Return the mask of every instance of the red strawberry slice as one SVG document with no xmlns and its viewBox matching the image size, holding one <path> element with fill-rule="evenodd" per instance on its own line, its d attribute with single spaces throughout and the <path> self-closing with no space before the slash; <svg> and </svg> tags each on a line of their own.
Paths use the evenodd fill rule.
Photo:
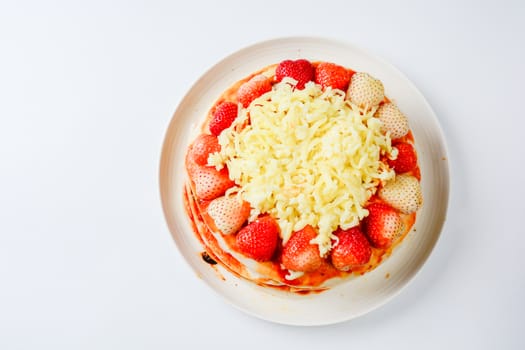
<svg viewBox="0 0 525 350">
<path fill-rule="evenodd" d="M 364 230 L 372 245 L 378 248 L 389 248 L 395 240 L 399 237 L 403 230 L 403 223 L 399 214 L 395 209 L 384 203 L 374 203 L 367 207 L 369 214 L 364 220 Z"/>
<path fill-rule="evenodd" d="M 197 166 L 193 172 L 192 179 L 194 182 L 196 195 L 199 199 L 208 200 L 214 199 L 224 194 L 226 190 L 233 186 L 234 182 L 229 179 L 227 168 L 223 168 L 221 171 L 217 171 L 214 167 L 201 166 Z"/>
<path fill-rule="evenodd" d="M 225 129 L 231 126 L 231 125 L 237 116 L 238 112 L 238 106 L 236 103 L 225 101 L 218 105 L 214 111 L 211 119 L 209 125 L 209 130 L 213 135 L 217 136 Z"/>
<path fill-rule="evenodd" d="M 316 67 L 315 72 L 315 82 L 323 87 L 323 89 L 329 86 L 334 89 L 338 89 L 346 91 L 350 81 L 351 73 L 345 67 L 337 65 L 333 63 L 327 62 L 322 62 Z"/>
<path fill-rule="evenodd" d="M 248 218 L 250 213 L 250 207 L 249 203 L 244 201 L 237 196 L 233 195 L 231 196 L 222 196 L 211 201 L 207 209 L 207 213 L 213 220 L 216 227 L 224 234 L 232 234 L 237 232 L 242 226 Z"/>
<path fill-rule="evenodd" d="M 200 134 L 194 141 L 189 150 L 188 158 L 195 163 L 202 166 L 207 165 L 207 161 L 209 154 L 214 153 L 220 151 L 221 147 L 218 142 L 217 137 L 207 134 Z"/>
<path fill-rule="evenodd" d="M 393 145 L 398 151 L 398 157 L 394 160 L 388 160 L 389 166 L 394 169 L 396 173 L 403 173 L 408 172 L 414 169 L 417 165 L 417 156 L 413 146 L 409 143 L 404 142 L 400 142 Z"/>
<path fill-rule="evenodd" d="M 277 66 L 276 71 L 276 78 L 277 82 L 281 82 L 284 77 L 288 77 L 292 78 L 297 81 L 296 88 L 299 89 L 303 89 L 306 83 L 313 80 L 314 76 L 314 69 L 311 63 L 307 60 L 303 59 L 292 61 L 294 60 L 287 60 L 283 61 Z"/>
<path fill-rule="evenodd" d="M 370 259 L 372 251 L 371 250 L 370 244 L 367 239 L 358 226 L 345 230 L 339 229 L 334 233 L 338 238 L 338 244 L 331 250 L 331 260 L 334 267 L 342 271 L 348 271 L 354 267 L 360 266 L 366 264 Z"/>
<path fill-rule="evenodd" d="M 236 237 L 236 242 L 238 250 L 245 255 L 257 261 L 267 261 L 272 258 L 276 249 L 278 241 L 279 227 L 276 221 L 271 216 L 264 216 L 250 223 L 239 231 Z"/>
<path fill-rule="evenodd" d="M 320 255 L 318 245 L 309 242 L 317 236 L 317 233 L 309 224 L 301 230 L 294 232 L 283 248 L 282 255 L 282 263 L 286 269 L 295 271 L 310 272 L 317 270 L 321 266 L 323 259 Z"/>
<path fill-rule="evenodd" d="M 271 90 L 272 86 L 269 79 L 265 75 L 260 74 L 253 77 L 249 80 L 240 86 L 237 92 L 237 98 L 244 108 L 248 107 L 253 100 L 267 92 Z"/>
</svg>

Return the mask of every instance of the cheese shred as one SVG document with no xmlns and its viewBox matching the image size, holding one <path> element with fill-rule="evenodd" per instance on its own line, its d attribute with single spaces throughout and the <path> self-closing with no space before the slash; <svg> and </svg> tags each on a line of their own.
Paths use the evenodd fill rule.
<svg viewBox="0 0 525 350">
<path fill-rule="evenodd" d="M 208 163 L 220 169 L 227 165 L 230 177 L 239 186 L 235 190 L 252 208 L 250 221 L 262 214 L 268 213 L 276 219 L 281 229 L 281 237 L 285 244 L 293 232 L 310 225 L 316 229 L 319 235 L 310 242 L 318 244 L 320 255 L 325 257 L 335 240 L 334 231 L 338 228 L 347 229 L 357 225 L 368 213 L 364 206 L 377 189 L 378 185 L 394 177 L 395 173 L 381 160 L 384 156 L 394 158 L 396 150 L 392 148 L 390 136 L 380 131 L 381 122 L 373 116 L 375 109 L 367 112 L 350 103 L 342 90 L 328 88 L 323 91 L 320 85 L 310 82 L 301 90 L 295 89 L 293 80 L 286 78 L 281 82 L 274 85 L 271 91 L 254 100 L 247 108 L 241 108 L 238 117 L 231 126 L 218 136 L 222 151 L 209 155 Z"/>
</svg>

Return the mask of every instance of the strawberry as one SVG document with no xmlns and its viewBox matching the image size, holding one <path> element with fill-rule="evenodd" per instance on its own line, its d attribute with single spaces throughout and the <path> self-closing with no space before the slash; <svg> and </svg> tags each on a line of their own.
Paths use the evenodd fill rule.
<svg viewBox="0 0 525 350">
<path fill-rule="evenodd" d="M 239 231 L 236 237 L 236 242 L 238 250 L 245 255 L 257 261 L 269 261 L 273 256 L 277 246 L 279 233 L 280 229 L 276 221 L 271 216 L 265 216 L 255 220 L 244 227 Z"/>
<path fill-rule="evenodd" d="M 358 72 L 353 74 L 347 92 L 347 98 L 353 103 L 362 108 L 369 109 L 378 105 L 384 98 L 384 87 L 381 81 L 364 72 Z"/>
<path fill-rule="evenodd" d="M 408 133 L 409 129 L 409 124 L 407 119 L 404 115 L 398 108 L 396 105 L 390 102 L 388 102 L 383 104 L 379 107 L 374 115 L 376 117 L 380 120 L 382 124 L 381 128 L 383 132 L 390 132 L 390 136 L 393 140 L 404 136 Z"/>
<path fill-rule="evenodd" d="M 219 104 L 215 109 L 212 115 L 209 125 L 209 130 L 213 135 L 218 136 L 222 131 L 230 126 L 233 122 L 237 116 L 238 112 L 238 105 L 235 103 L 226 101 Z"/>
<path fill-rule="evenodd" d="M 413 146 L 409 143 L 405 142 L 400 142 L 393 145 L 398 150 L 398 154 L 396 159 L 387 161 L 390 167 L 394 169 L 398 174 L 407 172 L 413 170 L 417 165 L 417 156 Z"/>
<path fill-rule="evenodd" d="M 309 242 L 317 236 L 317 233 L 309 224 L 301 230 L 294 232 L 287 242 L 284 246 L 282 252 L 282 263 L 286 269 L 295 271 L 310 272 L 317 270 L 321 266 L 323 259 L 320 255 L 319 249 L 316 244 L 312 244 Z"/>
<path fill-rule="evenodd" d="M 272 86 L 269 79 L 265 76 L 261 74 L 256 75 L 246 82 L 242 84 L 239 88 L 237 92 L 237 100 L 241 103 L 244 108 L 248 107 L 253 100 L 267 92 L 271 90 Z"/>
<path fill-rule="evenodd" d="M 335 89 L 339 89 L 345 91 L 347 88 L 350 80 L 351 74 L 349 70 L 344 67 L 337 65 L 333 63 L 326 62 L 322 62 L 315 68 L 315 82 L 321 85 L 324 89 L 329 86 Z"/>
<path fill-rule="evenodd" d="M 345 230 L 339 229 L 334 233 L 338 238 L 338 242 L 331 252 L 331 260 L 334 267 L 342 271 L 347 271 L 354 267 L 366 264 L 370 260 L 371 254 L 371 249 L 370 244 L 358 226 Z"/>
<path fill-rule="evenodd" d="M 193 172 L 192 179 L 194 182 L 196 195 L 199 199 L 208 200 L 214 199 L 224 194 L 226 190 L 234 185 L 233 181 L 229 179 L 227 168 L 223 168 L 221 171 L 217 171 L 215 167 L 197 166 Z"/>
<path fill-rule="evenodd" d="M 207 209 L 207 213 L 213 220 L 217 228 L 224 234 L 232 234 L 238 231 L 249 217 L 250 211 L 250 207 L 249 203 L 244 201 L 237 196 L 222 196 L 211 201 Z"/>
<path fill-rule="evenodd" d="M 189 150 L 188 156 L 190 160 L 197 164 L 202 166 L 207 165 L 207 161 L 209 154 L 214 153 L 220 151 L 221 147 L 218 142 L 217 137 L 207 134 L 200 134 L 194 141 Z"/>
<path fill-rule="evenodd" d="M 382 200 L 403 213 L 408 214 L 415 212 L 422 206 L 422 192 L 420 184 L 417 178 L 411 175 L 405 174 L 396 175 L 394 180 L 389 181 L 379 190 L 378 195 Z"/>
<path fill-rule="evenodd" d="M 403 233 L 403 223 L 399 214 L 395 209 L 384 203 L 374 203 L 367 207 L 369 214 L 363 221 L 365 233 L 374 247 L 381 248 L 389 248 L 395 240 Z"/>
<path fill-rule="evenodd" d="M 313 80 L 314 76 L 314 69 L 311 63 L 307 60 L 303 59 L 292 61 L 294 60 L 287 60 L 280 62 L 276 69 L 276 78 L 277 82 L 281 82 L 284 77 L 288 77 L 292 78 L 297 81 L 296 88 L 299 89 L 303 89 L 306 83 Z"/>
</svg>

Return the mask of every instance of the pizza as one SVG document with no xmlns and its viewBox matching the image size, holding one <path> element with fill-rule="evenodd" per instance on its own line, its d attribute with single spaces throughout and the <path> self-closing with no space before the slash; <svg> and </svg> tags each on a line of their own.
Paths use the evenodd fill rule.
<svg viewBox="0 0 525 350">
<path fill-rule="evenodd" d="M 386 97 L 383 83 L 371 75 L 333 62 L 298 60 L 287 60 L 264 67 L 232 85 L 218 97 L 202 120 L 198 135 L 188 146 L 185 159 L 187 178 L 184 189 L 185 208 L 194 231 L 202 244 L 204 260 L 213 266 L 219 264 L 235 275 L 260 285 L 295 292 L 323 291 L 350 278 L 356 278 L 376 268 L 411 231 L 422 203 L 421 178 L 414 138 L 408 119 L 393 101 Z"/>
</svg>

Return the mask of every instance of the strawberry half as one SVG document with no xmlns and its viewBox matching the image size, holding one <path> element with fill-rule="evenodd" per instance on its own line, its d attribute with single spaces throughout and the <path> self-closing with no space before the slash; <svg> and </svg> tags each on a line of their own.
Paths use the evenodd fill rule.
<svg viewBox="0 0 525 350">
<path fill-rule="evenodd" d="M 403 223 L 399 214 L 395 209 L 384 203 L 374 203 L 367 207 L 369 211 L 369 215 L 363 220 L 365 233 L 374 247 L 381 248 L 389 248 L 395 240 L 400 236 L 403 231 Z"/>
<path fill-rule="evenodd" d="M 295 271 L 310 272 L 317 270 L 321 266 L 323 259 L 320 255 L 319 249 L 316 244 L 312 244 L 309 242 L 317 236 L 317 233 L 309 224 L 301 230 L 295 232 L 292 235 L 284 246 L 282 252 L 282 263 L 286 269 Z"/>
<path fill-rule="evenodd" d="M 381 121 L 381 130 L 386 133 L 386 132 L 390 132 L 390 137 L 393 139 L 401 138 L 407 134 L 409 130 L 409 125 L 408 120 L 406 117 L 399 109 L 396 105 L 390 102 L 386 102 L 379 107 L 374 115 L 376 117 Z"/>
<path fill-rule="evenodd" d="M 223 168 L 221 171 L 217 171 L 214 167 L 199 166 L 193 171 L 192 178 L 194 182 L 196 195 L 199 199 L 208 200 L 214 199 L 224 194 L 226 190 L 233 186 L 234 183 L 229 177 L 227 168 Z"/>
<path fill-rule="evenodd" d="M 329 86 L 333 88 L 345 91 L 349 85 L 351 74 L 345 67 L 337 65 L 333 63 L 327 62 L 322 62 L 316 67 L 315 72 L 315 82 L 323 87 L 323 89 Z"/>
<path fill-rule="evenodd" d="M 382 200 L 403 213 L 408 214 L 416 212 L 422 205 L 423 201 L 421 185 L 416 177 L 408 174 L 396 175 L 395 179 L 389 181 L 379 190 L 378 195 Z"/>
<path fill-rule="evenodd" d="M 370 259 L 372 251 L 369 242 L 358 226 L 345 230 L 339 229 L 334 233 L 338 238 L 338 242 L 331 252 L 331 260 L 334 267 L 342 271 L 348 271 L 354 267 L 360 266 L 366 264 Z"/>
<path fill-rule="evenodd" d="M 244 201 L 237 196 L 222 196 L 211 201 L 207 209 L 207 213 L 213 220 L 218 230 L 225 234 L 232 234 L 238 231 L 249 217 L 250 211 L 250 207 L 249 203 Z"/>
<path fill-rule="evenodd" d="M 265 75 L 260 74 L 253 77 L 249 80 L 240 86 L 237 92 L 237 100 L 241 103 L 244 108 L 248 107 L 253 100 L 267 92 L 271 90 L 272 86 L 269 79 Z"/>
<path fill-rule="evenodd" d="M 347 93 L 347 98 L 353 103 L 360 107 L 368 109 L 372 108 L 380 104 L 384 98 L 384 87 L 381 81 L 364 72 L 356 72 L 351 78 Z"/>
<path fill-rule="evenodd" d="M 231 126 L 231 125 L 236 118 L 238 114 L 238 106 L 236 103 L 225 101 L 218 105 L 215 109 L 212 115 L 209 125 L 209 130 L 213 135 L 217 136 L 225 129 Z"/>
<path fill-rule="evenodd" d="M 303 59 L 292 61 L 294 60 L 287 60 L 280 62 L 276 69 L 276 78 L 277 82 L 281 82 L 284 77 L 288 77 L 292 78 L 297 81 L 296 88 L 299 89 L 303 89 L 306 83 L 313 80 L 314 76 L 314 69 L 311 63 L 307 60 Z"/>
<path fill-rule="evenodd" d="M 217 137 L 207 134 L 200 134 L 194 141 L 189 150 L 188 156 L 189 160 L 197 164 L 202 166 L 207 165 L 207 161 L 209 154 L 214 153 L 220 151 L 221 147 L 218 142 Z"/>
<path fill-rule="evenodd" d="M 278 238 L 280 229 L 276 221 L 271 216 L 264 216 L 248 224 L 239 231 L 236 237 L 236 242 L 238 250 L 245 255 L 253 259 L 261 262 L 271 260 L 277 246 Z"/>
<path fill-rule="evenodd" d="M 413 146 L 409 143 L 403 142 L 400 142 L 393 145 L 398 151 L 398 157 L 394 160 L 387 160 L 389 166 L 395 170 L 397 174 L 408 172 L 414 169 L 417 165 L 417 156 Z"/>
</svg>

